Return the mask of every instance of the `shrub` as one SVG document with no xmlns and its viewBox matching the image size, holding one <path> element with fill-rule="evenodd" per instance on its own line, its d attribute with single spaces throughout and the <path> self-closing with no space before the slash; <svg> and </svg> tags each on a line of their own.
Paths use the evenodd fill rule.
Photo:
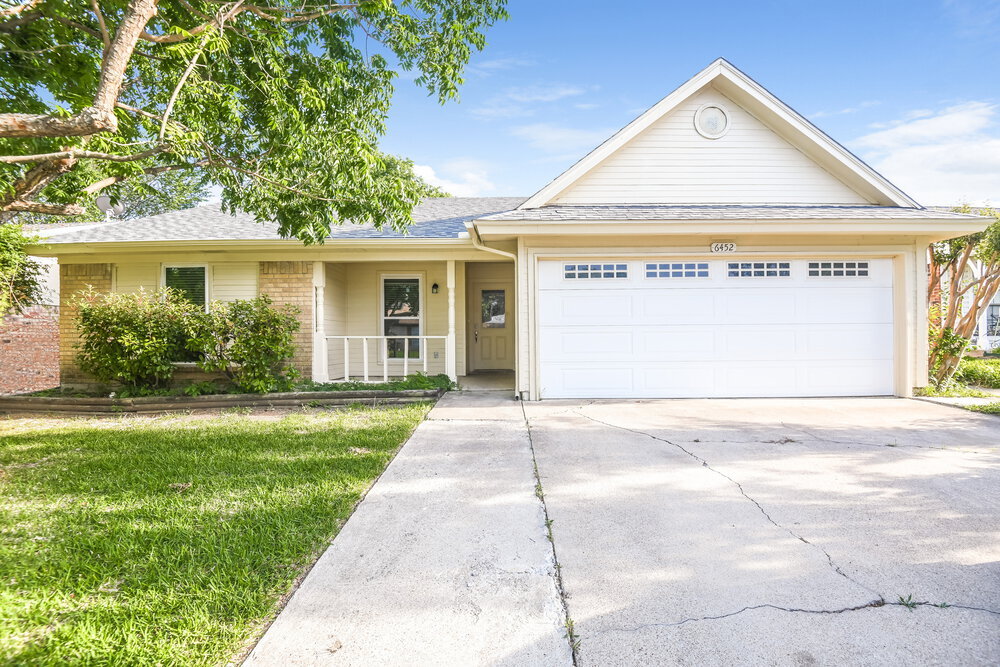
<svg viewBox="0 0 1000 667">
<path fill-rule="evenodd" d="M 285 363 L 294 355 L 293 337 L 299 326 L 296 307 L 286 306 L 280 310 L 273 308 L 267 295 L 248 300 L 239 300 L 228 303 L 212 302 L 209 312 L 193 314 L 188 325 L 188 348 L 201 356 L 199 367 L 208 372 L 221 371 L 242 391 L 257 393 L 289 390 L 299 373 Z"/>
<path fill-rule="evenodd" d="M 168 383 L 174 372 L 173 362 L 185 358 L 186 322 L 197 308 L 176 291 L 165 288 L 154 292 L 141 291 L 134 294 L 98 294 L 91 289 L 80 294 L 76 301 L 79 311 L 78 319 L 81 341 L 77 358 L 81 368 L 103 382 L 119 382 L 131 388 L 155 389 Z"/>
<path fill-rule="evenodd" d="M 1000 359 L 963 358 L 954 377 L 956 381 L 967 384 L 990 388 L 1000 388 Z"/>
</svg>

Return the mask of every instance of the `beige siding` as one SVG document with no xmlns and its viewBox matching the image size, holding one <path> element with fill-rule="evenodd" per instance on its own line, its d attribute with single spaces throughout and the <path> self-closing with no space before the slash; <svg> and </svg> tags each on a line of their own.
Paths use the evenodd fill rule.
<svg viewBox="0 0 1000 667">
<path fill-rule="evenodd" d="M 378 336 L 383 334 L 383 322 L 381 316 L 381 277 L 385 274 L 420 276 L 423 280 L 422 291 L 423 328 L 420 334 L 445 336 L 448 330 L 447 264 L 443 261 L 433 262 L 389 262 L 328 265 L 326 291 L 326 319 L 327 335 Z M 445 340 L 428 342 L 428 374 L 445 373 Z M 331 377 L 343 376 L 343 342 L 331 341 L 328 348 Z M 383 374 L 381 342 L 372 339 L 368 342 L 369 360 L 369 372 L 376 376 Z M 363 354 L 360 341 L 352 341 L 350 351 L 351 376 L 361 375 Z M 456 290 L 456 329 L 462 321 L 464 310 L 461 291 Z M 389 376 L 402 375 L 402 360 L 392 360 L 388 369 Z M 410 360 L 409 373 L 423 370 L 423 360 Z M 436 282 L 439 286 L 439 294 L 432 294 L 431 286 Z M 342 305 L 330 307 L 339 299 Z M 465 366 L 459 356 L 460 368 Z"/>
<path fill-rule="evenodd" d="M 225 302 L 229 302 L 239 299 L 252 299 L 257 296 L 258 286 L 258 262 L 224 262 L 210 265 L 211 278 L 210 293 L 211 299 Z"/>
<path fill-rule="evenodd" d="M 113 290 L 119 293 L 137 293 L 141 288 L 149 291 L 156 290 L 160 285 L 160 277 L 161 265 L 157 263 L 150 263 L 120 263 L 115 265 L 115 278 Z"/>
<path fill-rule="evenodd" d="M 605 160 L 575 184 L 554 199 L 557 204 L 629 203 L 710 203 L 865 204 L 869 202 L 783 139 L 753 116 L 713 88 L 708 88 L 687 100 Z M 694 116 L 699 107 L 708 103 L 721 104 L 730 114 L 730 130 L 721 138 L 713 140 L 702 137 L 694 128 Z"/>
</svg>

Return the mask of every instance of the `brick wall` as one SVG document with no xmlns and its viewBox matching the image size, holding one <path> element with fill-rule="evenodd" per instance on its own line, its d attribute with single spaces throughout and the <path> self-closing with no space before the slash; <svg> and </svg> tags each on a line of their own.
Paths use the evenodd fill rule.
<svg viewBox="0 0 1000 667">
<path fill-rule="evenodd" d="M 97 292 L 110 292 L 112 288 L 112 264 L 60 264 L 59 357 L 59 364 L 62 386 L 80 386 L 94 383 L 94 379 L 79 369 L 76 363 L 76 346 L 80 339 L 76 324 L 77 308 L 73 305 L 73 301 L 79 292 L 91 285 Z"/>
<path fill-rule="evenodd" d="M 58 308 L 54 306 L 33 306 L 20 314 L 7 316 L 0 321 L 0 395 L 26 393 L 59 386 Z"/>
<path fill-rule="evenodd" d="M 313 277 L 313 262 L 302 262 L 282 261 L 280 262 L 260 262 L 259 269 L 258 291 L 271 297 L 276 306 L 290 304 L 298 307 L 300 327 L 294 342 L 296 350 L 292 363 L 305 379 L 311 378 L 312 372 L 313 318 L 314 289 L 312 283 Z"/>
</svg>

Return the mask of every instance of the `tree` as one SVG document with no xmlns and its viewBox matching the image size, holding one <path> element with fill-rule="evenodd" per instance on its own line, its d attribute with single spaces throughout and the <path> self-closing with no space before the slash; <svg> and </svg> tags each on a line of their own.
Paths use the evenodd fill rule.
<svg viewBox="0 0 1000 667">
<path fill-rule="evenodd" d="M 929 365 L 932 381 L 938 386 L 945 386 L 951 381 L 984 313 L 1000 289 L 1000 212 L 987 208 L 976 211 L 981 215 L 995 218 L 995 222 L 983 232 L 933 244 L 930 249 L 930 278 L 928 286 L 928 300 L 931 305 L 929 316 L 930 328 L 930 348 Z M 954 210 L 965 213 L 973 212 L 970 207 L 964 206 Z"/>
<path fill-rule="evenodd" d="M 114 217 L 122 221 L 192 207 L 206 200 L 209 195 L 202 176 L 195 171 L 177 170 L 158 174 L 127 179 L 104 191 L 123 207 L 122 213 Z M 81 180 L 86 180 L 90 174 L 89 164 L 85 163 L 68 175 L 51 185 L 46 193 L 50 201 L 63 202 L 73 197 Z M 36 213 L 18 213 L 14 219 L 16 224 L 33 225 L 67 221 L 67 217 Z M 90 201 L 84 204 L 84 213 L 72 218 L 72 222 L 96 222 L 105 220 L 106 214 Z"/>
<path fill-rule="evenodd" d="M 485 47 L 485 28 L 506 17 L 505 0 L 364 0 L 348 4 L 301 0 L 269 0 L 265 5 L 231 0 L 0 0 L 0 222 L 18 212 L 81 215 L 88 200 L 104 189 L 136 177 L 182 170 L 197 171 L 220 189 L 224 206 L 278 222 L 282 233 L 321 242 L 332 225 L 343 221 L 404 228 L 427 186 L 377 147 L 385 128 L 396 67 L 416 71 L 416 82 L 443 102 L 455 97 L 471 53 Z M 88 176 L 66 187 L 55 184 L 80 172 L 88 164 Z"/>
</svg>

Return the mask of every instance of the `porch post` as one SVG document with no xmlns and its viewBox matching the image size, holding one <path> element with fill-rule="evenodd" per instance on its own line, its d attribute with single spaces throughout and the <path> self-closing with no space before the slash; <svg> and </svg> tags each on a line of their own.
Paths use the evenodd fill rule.
<svg viewBox="0 0 1000 667">
<path fill-rule="evenodd" d="M 446 285 L 448 292 L 448 331 L 446 341 L 446 373 L 451 380 L 457 382 L 457 356 L 455 292 L 456 286 L 456 268 L 454 260 L 447 260 L 447 274 Z"/>
<path fill-rule="evenodd" d="M 326 280 L 325 263 L 317 261 L 313 263 L 313 276 L 312 281 L 314 302 L 313 307 L 314 318 L 313 325 L 313 343 L 312 380 L 316 382 L 329 382 L 328 345 L 325 336 L 325 286 Z"/>
</svg>

